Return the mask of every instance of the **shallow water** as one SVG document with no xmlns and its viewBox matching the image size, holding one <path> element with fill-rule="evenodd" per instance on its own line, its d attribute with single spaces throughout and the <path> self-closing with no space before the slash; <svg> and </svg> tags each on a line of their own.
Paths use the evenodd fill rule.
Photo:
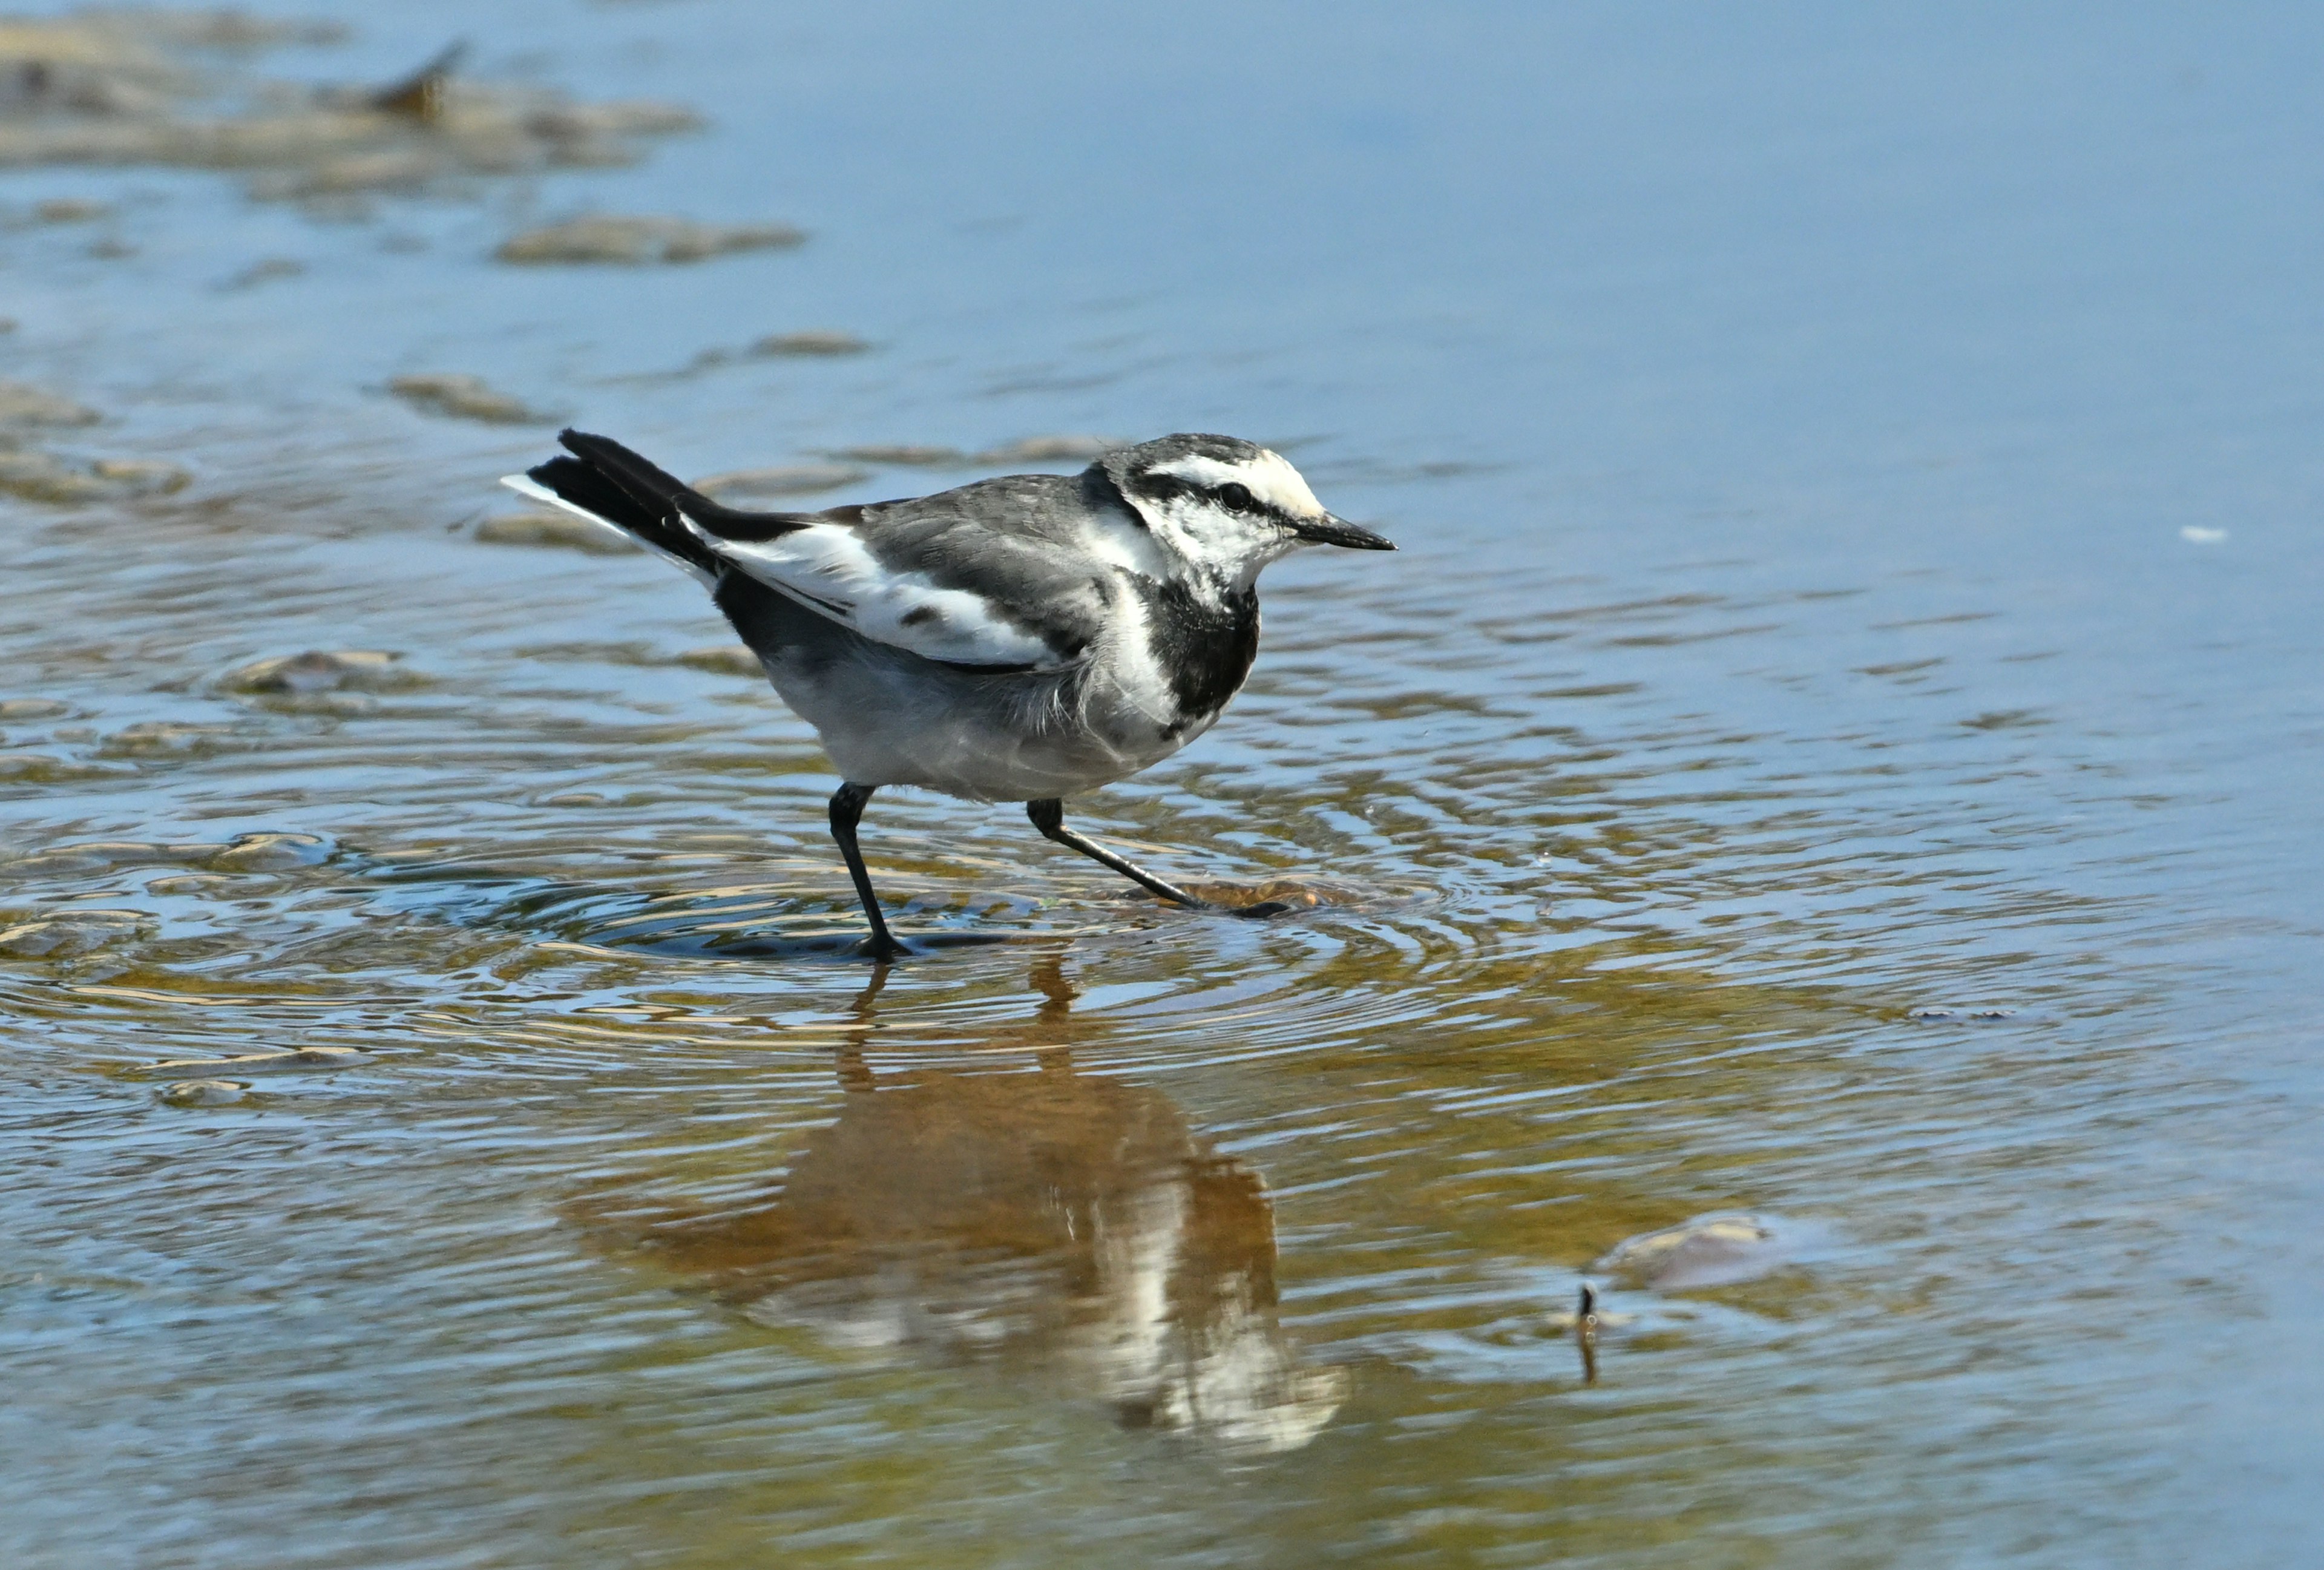
<svg viewBox="0 0 2324 1570">
<path fill-rule="evenodd" d="M 2317 1228 L 2319 537 L 2316 16 L 2288 7 L 1878 13 L 1808 5 L 1772 20 L 1654 6 L 964 11 L 422 5 L 217 69 L 384 84 L 466 32 L 476 78 L 690 106 L 707 122 L 622 168 L 464 170 L 414 189 L 275 200 L 231 171 L 32 166 L 0 176 L 5 373 L 105 416 L 23 437 L 59 461 L 174 464 L 184 488 L 0 504 L 0 1007 L 13 1180 L 0 1193 L 0 1556 L 15 1565 L 1737 1565 L 2298 1563 L 2314 1555 L 2324 1259 Z M 844 952 L 860 922 L 821 821 L 832 781 L 811 735 L 733 662 L 695 587 L 642 559 L 477 537 L 554 428 L 457 420 L 389 388 L 456 375 L 705 476 L 908 443 L 975 455 L 1045 434 L 1222 429 L 1284 446 L 1336 511 L 1381 526 L 1399 556 L 1311 555 L 1269 571 L 1261 662 L 1225 722 L 1177 761 L 1073 807 L 1078 825 L 1191 882 L 1307 891 L 1315 909 L 1253 924 L 1164 910 L 1034 836 L 1017 810 L 883 793 L 864 837 L 895 922 L 929 951 L 881 974 Z M 510 236 L 589 211 L 807 229 L 807 244 L 670 265 L 520 267 L 492 260 Z M 1588 1273 L 1621 1241 L 1724 1210 L 1757 1215 L 1782 1242 L 1749 1279 L 1687 1288 Z M 974 472 L 888 459 L 828 502 L 915 493 Z M 853 333 L 864 354 L 752 354 L 770 334 Z M 251 665 L 311 650 L 401 656 L 269 679 Z M 1583 1279 L 1602 1288 L 1593 1384 L 1570 1314 Z M 169 1067 L 323 1047 L 362 1058 Z"/>
</svg>

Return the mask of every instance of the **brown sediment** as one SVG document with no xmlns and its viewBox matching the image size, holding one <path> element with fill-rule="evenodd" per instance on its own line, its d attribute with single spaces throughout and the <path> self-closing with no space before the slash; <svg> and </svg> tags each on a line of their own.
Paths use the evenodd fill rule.
<svg viewBox="0 0 2324 1570">
<path fill-rule="evenodd" d="M 0 166 L 144 165 L 251 171 L 253 195 L 278 199 L 414 189 L 442 177 L 622 164 L 640 157 L 640 139 L 696 128 L 698 120 L 682 106 L 642 102 L 580 103 L 549 89 L 473 82 L 456 76 L 456 48 L 386 88 L 316 88 L 256 75 L 243 60 L 198 52 L 231 49 L 245 53 L 278 43 L 329 42 L 337 30 L 227 19 L 230 14 L 153 11 L 103 13 L 0 23 Z"/>
</svg>

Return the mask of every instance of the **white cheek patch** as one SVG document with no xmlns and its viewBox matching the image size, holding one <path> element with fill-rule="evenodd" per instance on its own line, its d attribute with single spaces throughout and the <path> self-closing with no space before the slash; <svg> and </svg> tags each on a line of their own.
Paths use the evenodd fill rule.
<svg viewBox="0 0 2324 1570">
<path fill-rule="evenodd" d="M 1241 483 L 1259 500 L 1294 516 L 1307 518 L 1321 516 L 1324 510 L 1297 470 L 1279 455 L 1263 448 L 1256 457 L 1235 464 L 1199 456 L 1185 457 L 1156 468 L 1155 473 L 1176 476 L 1208 491 L 1231 483 Z"/>
<path fill-rule="evenodd" d="M 750 577 L 835 619 L 865 637 L 933 660 L 979 665 L 1057 667 L 1063 663 L 1046 640 L 1000 617 L 987 600 L 972 591 L 939 587 L 922 573 L 895 573 L 882 568 L 853 531 L 839 524 L 815 524 L 763 542 L 730 542 L 694 531 L 708 545 Z"/>
</svg>

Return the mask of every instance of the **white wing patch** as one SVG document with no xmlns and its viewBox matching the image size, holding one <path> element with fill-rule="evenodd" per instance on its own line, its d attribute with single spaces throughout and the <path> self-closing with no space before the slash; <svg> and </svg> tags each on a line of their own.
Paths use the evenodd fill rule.
<svg viewBox="0 0 2324 1570">
<path fill-rule="evenodd" d="M 1311 518 L 1322 515 L 1324 510 L 1305 480 L 1289 462 L 1271 450 L 1262 449 L 1255 457 L 1237 464 L 1201 456 L 1190 456 L 1157 467 L 1154 472 L 1176 476 L 1205 489 L 1213 489 L 1237 481 L 1250 489 L 1255 497 L 1296 517 Z"/>
<path fill-rule="evenodd" d="M 837 523 L 815 523 L 761 543 L 718 540 L 687 520 L 688 526 L 705 543 L 751 577 L 839 622 L 869 639 L 933 660 L 964 664 L 1057 669 L 1066 664 L 1044 639 L 1007 621 L 985 597 L 971 591 L 939 587 L 924 573 L 896 573 L 882 567 L 851 529 Z"/>
</svg>

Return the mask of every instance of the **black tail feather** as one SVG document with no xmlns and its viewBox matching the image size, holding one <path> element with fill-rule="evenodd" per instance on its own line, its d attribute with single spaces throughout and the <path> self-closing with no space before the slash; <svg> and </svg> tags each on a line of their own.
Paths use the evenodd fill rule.
<svg viewBox="0 0 2324 1570">
<path fill-rule="evenodd" d="M 747 513 L 727 507 L 698 493 L 612 439 L 568 429 L 560 433 L 560 442 L 575 456 L 554 458 L 528 471 L 528 477 L 569 503 L 627 531 L 646 545 L 715 577 L 725 562 L 681 522 L 680 512 L 723 538 L 764 539 L 805 524 L 798 515 Z"/>
</svg>

